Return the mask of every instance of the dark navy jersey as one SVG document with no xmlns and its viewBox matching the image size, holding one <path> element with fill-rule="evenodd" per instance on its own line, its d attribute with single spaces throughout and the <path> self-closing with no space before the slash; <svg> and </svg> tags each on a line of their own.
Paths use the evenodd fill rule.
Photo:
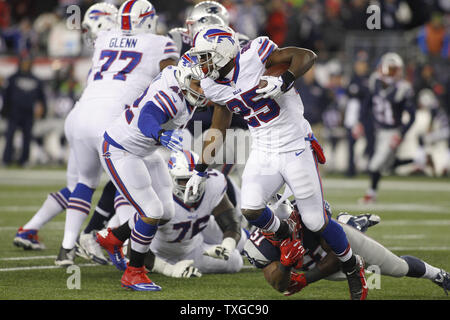
<svg viewBox="0 0 450 320">
<path fill-rule="evenodd" d="M 389 129 L 396 128 L 401 129 L 402 135 L 403 135 L 408 131 L 415 119 L 415 108 L 413 91 L 411 85 L 405 80 L 400 80 L 388 85 L 383 82 L 377 74 L 373 74 L 369 81 L 369 97 L 367 100 L 366 105 L 362 108 L 362 112 L 372 112 L 376 127 Z M 402 123 L 402 116 L 405 111 L 409 113 L 409 119 L 407 123 Z"/>
</svg>

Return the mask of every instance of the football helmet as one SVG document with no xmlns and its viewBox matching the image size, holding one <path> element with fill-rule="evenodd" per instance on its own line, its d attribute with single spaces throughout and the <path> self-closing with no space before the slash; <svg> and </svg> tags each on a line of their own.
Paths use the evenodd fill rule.
<svg viewBox="0 0 450 320">
<path fill-rule="evenodd" d="M 171 154 L 168 164 L 169 171 L 171 175 L 173 182 L 173 194 L 178 198 L 183 200 L 185 192 L 187 182 L 193 174 L 195 166 L 198 161 L 199 157 L 196 153 L 190 151 L 184 150 L 181 152 L 176 152 Z M 203 195 L 205 191 L 205 180 L 199 186 L 198 192 L 194 195 L 190 194 L 188 198 L 187 204 L 192 204 L 198 202 Z"/>
<path fill-rule="evenodd" d="M 97 3 L 91 6 L 86 12 L 84 16 L 83 21 L 81 26 L 84 40 L 88 46 L 93 47 L 94 43 L 99 31 L 104 30 L 109 30 L 117 26 L 117 17 L 118 9 L 113 5 L 109 3 L 103 2 L 101 3 Z"/>
<path fill-rule="evenodd" d="M 224 21 L 220 16 L 213 14 L 210 14 L 202 16 L 195 20 L 188 20 L 186 21 L 186 25 L 188 32 L 189 36 L 194 39 L 195 34 L 201 29 L 206 26 L 215 25 L 219 25 L 226 26 L 225 22 Z"/>
<path fill-rule="evenodd" d="M 380 74 L 382 79 L 385 83 L 390 84 L 400 79 L 403 75 L 403 70 L 404 66 L 403 59 L 397 53 L 393 52 L 388 52 L 381 57 L 379 69 Z"/>
<path fill-rule="evenodd" d="M 230 27 L 218 25 L 213 25 L 202 28 L 194 37 L 193 42 L 193 46 L 190 51 L 191 56 L 198 58 L 200 68 L 195 70 L 202 72 L 200 74 L 196 74 L 197 77 L 208 77 L 214 80 L 219 77 L 219 70 L 236 57 L 240 49 L 239 42 L 234 31 Z"/>
<path fill-rule="evenodd" d="M 221 4 L 215 1 L 203 1 L 194 6 L 194 7 L 188 15 L 186 19 L 186 23 L 198 21 L 202 17 L 209 15 L 216 15 L 223 21 L 224 25 L 229 26 L 229 14 L 226 8 Z"/>
<path fill-rule="evenodd" d="M 199 80 L 194 76 L 194 72 L 197 67 L 198 69 L 197 59 L 193 57 L 188 53 L 185 53 L 179 60 L 175 73 L 175 77 L 183 94 L 185 98 L 191 106 L 196 107 L 202 107 L 206 105 L 207 101 L 206 97 L 202 93 L 196 90 L 201 90 Z M 198 82 L 197 84 L 193 83 L 193 80 Z M 196 86 L 198 87 L 196 89 L 192 88 Z"/>
<path fill-rule="evenodd" d="M 149 1 L 143 0 L 129 0 L 124 2 L 119 9 L 118 16 L 118 24 L 123 32 L 130 33 L 141 33 L 145 32 L 152 33 L 156 33 L 156 28 L 158 17 L 156 14 L 156 11 L 154 7 Z"/>
</svg>

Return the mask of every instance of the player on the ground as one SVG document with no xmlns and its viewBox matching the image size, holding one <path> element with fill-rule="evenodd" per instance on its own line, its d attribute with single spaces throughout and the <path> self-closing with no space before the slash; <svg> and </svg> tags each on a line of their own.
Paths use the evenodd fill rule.
<svg viewBox="0 0 450 320">
<path fill-rule="evenodd" d="M 32 250 L 37 250 L 44 249 L 45 245 L 38 239 L 37 233 L 47 222 L 66 209 L 70 195 L 75 186 L 77 177 L 77 170 L 72 152 L 68 160 L 67 171 L 67 186 L 57 192 L 50 193 L 46 200 L 30 221 L 20 228 L 15 236 L 13 243 L 17 246 Z M 92 5 L 86 12 L 83 19 L 82 26 L 83 38 L 86 44 L 90 47 L 94 45 L 97 36 L 100 31 L 106 31 L 117 27 L 117 15 L 118 9 L 111 4 L 103 2 Z M 100 263 L 106 263 L 106 260 L 99 260 Z"/>
<path fill-rule="evenodd" d="M 176 67 L 169 66 L 160 73 L 140 97 L 117 119 L 105 131 L 102 146 L 102 165 L 122 195 L 137 213 L 137 219 L 131 232 L 130 261 L 126 267 L 123 259 L 121 235 L 114 235 L 111 231 L 106 234 L 98 233 L 97 240 L 107 251 L 115 265 L 125 269 L 121 282 L 123 287 L 142 291 L 157 291 L 162 289 L 153 283 L 146 275 L 144 260 L 157 231 L 160 220 L 170 220 L 174 214 L 174 204 L 172 196 L 172 182 L 167 167 L 160 154 L 156 152 L 162 146 L 174 151 L 182 151 L 182 146 L 179 128 L 186 124 L 197 106 L 205 105 L 206 101 L 205 97 L 195 91 L 199 86 L 199 81 L 194 81 L 190 66 L 194 59 L 184 54 Z"/>
<path fill-rule="evenodd" d="M 247 238 L 247 232 L 241 228 L 241 221 L 236 209 L 230 202 L 226 193 L 227 183 L 223 174 L 213 169 L 209 171 L 208 179 L 200 185 L 200 190 L 195 196 L 191 196 L 187 203 L 183 203 L 185 185 L 193 172 L 198 155 L 186 150 L 184 152 L 172 153 L 168 165 L 173 184 L 172 194 L 175 204 L 175 214 L 169 221 L 160 221 L 157 233 L 150 246 L 150 250 L 145 258 L 145 267 L 151 271 L 174 277 L 197 277 L 204 273 L 231 273 L 238 272 L 244 263 L 240 254 Z M 128 204 L 122 204 L 118 210 L 128 210 L 129 220 L 117 228 L 108 231 L 121 241 L 125 241 L 124 235 L 130 235 L 137 216 L 133 207 Z M 116 266 L 121 270 L 121 265 Z"/>
<path fill-rule="evenodd" d="M 361 109 L 361 117 L 368 112 L 372 112 L 375 125 L 375 144 L 374 153 L 372 157 L 369 161 L 368 169 L 370 177 L 370 186 L 365 195 L 360 201 L 367 204 L 375 202 L 378 188 L 383 172 L 401 164 L 411 163 L 413 159 L 401 160 L 396 158 L 397 151 L 406 134 L 415 120 L 415 107 L 413 90 L 411 85 L 404 77 L 404 64 L 402 58 L 396 53 L 390 52 L 382 55 L 378 70 L 369 78 L 369 97 L 367 101 Z M 358 124 L 354 129 L 355 137 L 361 136 L 363 132 L 362 125 Z M 409 119 L 405 124 L 402 119 L 404 112 L 408 113 Z"/>
<path fill-rule="evenodd" d="M 255 267 L 263 269 L 266 280 L 277 290 L 287 295 L 291 295 L 311 284 L 322 279 L 341 280 L 345 278 L 341 271 L 341 264 L 335 255 L 325 243 L 323 238 L 305 228 L 302 221 L 296 237 L 300 241 L 275 242 L 270 234 L 266 234 L 258 229 L 252 233 L 244 247 L 244 252 Z M 444 289 L 446 293 L 450 288 L 450 274 L 443 270 L 433 266 L 416 257 L 410 256 L 397 256 L 375 240 L 362 233 L 369 227 L 377 223 L 379 218 L 369 214 L 365 214 L 355 217 L 346 213 L 340 213 L 337 218 L 346 233 L 353 250 L 364 259 L 366 268 L 376 266 L 382 274 L 394 277 L 408 277 L 429 279 Z M 285 217 L 292 214 L 291 219 L 301 219 L 296 208 L 288 201 L 286 201 L 276 209 L 276 214 Z M 292 256 L 297 255 L 295 259 L 285 259 L 283 254 L 290 251 Z M 288 246 L 292 243 L 298 243 L 296 249 Z M 327 209 L 327 214 L 331 218 L 331 210 Z"/>
<path fill-rule="evenodd" d="M 99 33 L 95 43 L 95 51 L 92 59 L 93 63 L 87 86 L 77 105 L 69 114 L 65 123 L 65 132 L 74 154 L 78 171 L 78 180 L 68 202 L 63 242 L 55 264 L 65 266 L 73 264 L 75 246 L 82 224 L 90 212 L 92 196 L 100 180 L 102 170 L 100 145 L 106 128 L 120 115 L 126 107 L 140 96 L 155 76 L 167 66 L 176 64 L 178 56 L 174 43 L 170 38 L 155 34 L 157 17 L 154 7 L 150 2 L 143 0 L 130 0 L 123 3 L 118 12 L 118 22 L 120 29 Z"/>
<path fill-rule="evenodd" d="M 325 162 L 322 150 L 310 131 L 310 125 L 303 116 L 303 105 L 298 92 L 293 87 L 294 80 L 304 74 L 314 63 L 316 56 L 311 50 L 293 47 L 279 49 L 268 37 L 257 37 L 241 50 L 231 27 L 212 26 L 203 29 L 196 34 L 191 54 L 198 58 L 199 63 L 194 71 L 204 77 L 201 86 L 207 98 L 216 104 L 214 112 L 212 127 L 221 131 L 223 137 L 230 122 L 232 113 L 240 113 L 248 123 L 252 139 L 252 149 L 242 177 L 242 212 L 250 224 L 270 232 L 274 232 L 277 239 L 283 240 L 289 237 L 292 231 L 288 221 L 278 219 L 267 206 L 267 202 L 285 183 L 289 186 L 300 205 L 302 219 L 308 229 L 321 235 L 332 248 L 343 264 L 343 268 L 347 276 L 352 299 L 365 299 L 367 292 L 361 258 L 353 254 L 342 227 L 334 221 L 328 218 L 323 207 L 323 194 L 317 161 Z M 187 184 L 185 198 L 191 193 L 196 194 L 199 183 L 208 175 L 205 171 L 210 156 L 204 152 L 201 161 L 196 167 L 195 173 Z M 267 68 L 286 62 L 288 69 L 280 76 L 263 76 Z M 209 141 L 203 150 L 208 150 Z"/>
</svg>

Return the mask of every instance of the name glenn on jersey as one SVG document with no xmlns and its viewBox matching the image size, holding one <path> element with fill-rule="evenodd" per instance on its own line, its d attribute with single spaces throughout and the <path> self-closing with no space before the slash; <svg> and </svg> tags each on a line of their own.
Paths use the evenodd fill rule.
<svg viewBox="0 0 450 320">
<path fill-rule="evenodd" d="M 133 38 L 119 38 L 115 37 L 117 38 L 111 38 L 109 45 L 110 48 L 134 48 L 136 47 L 137 41 L 139 39 Z"/>
</svg>

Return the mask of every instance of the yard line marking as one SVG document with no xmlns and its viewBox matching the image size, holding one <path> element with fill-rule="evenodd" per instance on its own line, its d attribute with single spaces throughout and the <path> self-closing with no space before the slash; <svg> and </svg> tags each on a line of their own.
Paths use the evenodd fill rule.
<svg viewBox="0 0 450 320">
<path fill-rule="evenodd" d="M 14 257 L 0 258 L 0 261 L 24 261 L 31 260 L 48 259 L 52 259 L 56 258 L 56 255 L 50 255 L 46 256 L 38 256 L 20 257 Z"/>
<path fill-rule="evenodd" d="M 396 246 L 394 247 L 388 247 L 388 249 L 392 251 L 396 250 L 401 251 L 450 251 L 450 246 L 440 246 L 422 247 L 423 246 L 416 247 L 400 246 Z"/>
<path fill-rule="evenodd" d="M 61 269 L 65 267 L 53 265 L 55 266 L 36 266 L 26 267 L 6 268 L 2 268 L 1 267 L 0 272 L 13 271 L 23 271 L 36 270 L 55 269 Z M 77 266 L 81 267 L 100 266 L 102 266 L 98 264 L 77 264 Z"/>
<path fill-rule="evenodd" d="M 406 234 L 402 235 L 382 235 L 383 240 L 384 239 L 397 240 L 409 240 L 422 239 L 426 238 L 426 235 L 422 234 Z"/>
<path fill-rule="evenodd" d="M 377 229 L 380 225 L 381 227 L 386 226 L 422 226 L 420 227 L 429 226 L 441 226 L 445 227 L 450 225 L 450 219 L 448 220 L 429 220 L 425 219 L 423 220 L 381 220 L 381 222 L 377 225 Z"/>
<path fill-rule="evenodd" d="M 0 206 L 0 212 L 6 212 L 4 211 L 15 212 L 35 212 L 39 210 L 41 208 L 38 206 Z"/>
<path fill-rule="evenodd" d="M 332 205 L 332 209 L 339 208 L 347 210 L 368 212 L 377 211 L 392 211 L 399 212 L 397 211 L 432 213 L 439 213 L 450 214 L 450 208 L 448 207 L 435 205 L 423 204 L 399 203 L 389 203 L 371 204 L 367 205 L 363 204 L 349 203 L 334 202 Z"/>
</svg>

